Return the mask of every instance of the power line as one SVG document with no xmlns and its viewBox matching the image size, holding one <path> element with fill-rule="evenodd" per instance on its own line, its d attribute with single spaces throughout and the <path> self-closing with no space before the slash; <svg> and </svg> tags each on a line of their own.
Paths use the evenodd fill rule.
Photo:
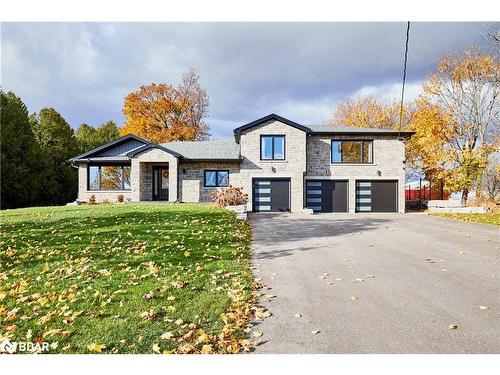
<svg viewBox="0 0 500 375">
<path fill-rule="evenodd" d="M 402 90 L 401 99 L 400 112 L 399 131 L 401 130 L 402 124 L 403 109 L 404 101 L 405 84 L 406 78 L 407 63 L 408 55 L 409 36 L 410 28 L 410 21 L 407 22 L 406 39 L 405 47 L 404 62 L 403 76 L 402 85 Z"/>
</svg>

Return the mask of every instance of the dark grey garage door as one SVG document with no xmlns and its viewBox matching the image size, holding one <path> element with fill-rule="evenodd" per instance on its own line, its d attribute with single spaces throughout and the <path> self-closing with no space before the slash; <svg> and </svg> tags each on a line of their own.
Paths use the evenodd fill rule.
<svg viewBox="0 0 500 375">
<path fill-rule="evenodd" d="M 356 181 L 356 212 L 398 212 L 397 201 L 397 188 L 398 184 L 397 181 L 386 181 L 373 180 L 369 181 Z"/>
<path fill-rule="evenodd" d="M 253 179 L 253 212 L 290 212 L 290 179 Z"/>
<path fill-rule="evenodd" d="M 328 180 L 308 180 L 306 183 L 306 207 L 313 210 L 315 212 L 348 212 L 348 181 Z"/>
</svg>

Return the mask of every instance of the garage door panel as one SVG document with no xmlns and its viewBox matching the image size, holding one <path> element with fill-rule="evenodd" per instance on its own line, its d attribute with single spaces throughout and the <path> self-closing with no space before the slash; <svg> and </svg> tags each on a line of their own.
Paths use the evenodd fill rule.
<svg viewBox="0 0 500 375">
<path fill-rule="evenodd" d="M 253 212 L 290 212 L 290 179 L 254 179 L 253 184 Z"/>
<path fill-rule="evenodd" d="M 356 212 L 397 212 L 397 181 L 384 181 L 386 180 L 377 181 L 371 180 L 373 181 L 356 181 Z"/>
<path fill-rule="evenodd" d="M 348 212 L 347 201 L 347 197 L 348 185 L 347 181 L 324 180 L 306 181 L 306 207 L 313 210 L 315 212 Z"/>
<path fill-rule="evenodd" d="M 374 212 L 397 212 L 397 182 L 393 181 L 380 181 L 373 185 L 372 190 L 372 208 Z"/>
</svg>

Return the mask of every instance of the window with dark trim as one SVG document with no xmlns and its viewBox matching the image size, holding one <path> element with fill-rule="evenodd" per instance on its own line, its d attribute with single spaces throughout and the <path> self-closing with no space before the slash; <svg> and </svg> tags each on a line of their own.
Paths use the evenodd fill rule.
<svg viewBox="0 0 500 375">
<path fill-rule="evenodd" d="M 373 163 L 373 140 L 331 140 L 331 163 L 334 164 L 351 163 L 368 164 Z"/>
<path fill-rule="evenodd" d="M 130 165 L 88 165 L 87 182 L 87 186 L 88 190 L 131 190 L 130 181 Z"/>
<path fill-rule="evenodd" d="M 229 171 L 227 170 L 205 170 L 204 173 L 204 186 L 207 187 L 225 187 L 229 186 Z"/>
<path fill-rule="evenodd" d="M 285 160 L 285 135 L 261 135 L 260 140 L 260 160 Z"/>
</svg>

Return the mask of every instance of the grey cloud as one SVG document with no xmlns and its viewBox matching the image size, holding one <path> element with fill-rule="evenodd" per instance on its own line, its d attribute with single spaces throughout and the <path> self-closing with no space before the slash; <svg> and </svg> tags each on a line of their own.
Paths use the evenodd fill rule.
<svg viewBox="0 0 500 375">
<path fill-rule="evenodd" d="M 305 123 L 322 122 L 330 116 L 335 103 L 367 87 L 376 87 L 372 91 L 384 96 L 384 88 L 398 84 L 401 80 L 405 23 L 3 23 L 2 28 L 2 84 L 5 90 L 12 90 L 22 97 L 32 112 L 49 105 L 56 107 L 74 127 L 84 122 L 95 124 L 111 119 L 121 124 L 123 120 L 121 112 L 124 96 L 141 85 L 153 82 L 178 82 L 182 74 L 192 67 L 200 74 L 202 85 L 207 88 L 211 101 L 209 122 L 214 136 L 228 136 L 233 127 L 274 111 Z M 451 50 L 462 50 L 470 44 L 485 45 L 486 41 L 482 34 L 485 25 L 478 23 L 412 23 L 408 76 L 409 84 L 421 82 L 433 68 L 438 58 Z"/>
</svg>

